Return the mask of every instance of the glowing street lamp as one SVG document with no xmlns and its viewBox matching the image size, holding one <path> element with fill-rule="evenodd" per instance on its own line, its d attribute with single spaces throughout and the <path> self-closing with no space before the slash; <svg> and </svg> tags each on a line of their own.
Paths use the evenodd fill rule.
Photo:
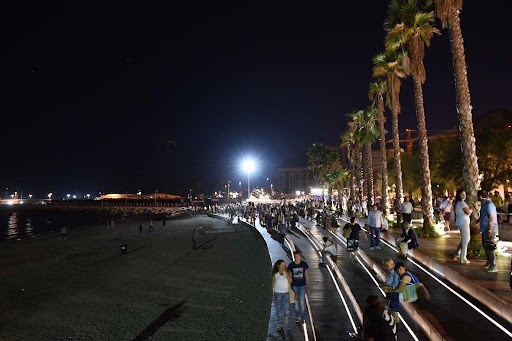
<svg viewBox="0 0 512 341">
<path fill-rule="evenodd" d="M 54 193 L 48 193 L 48 197 L 50 201 L 51 199 L 51 198 L 53 194 Z"/>
<path fill-rule="evenodd" d="M 68 201 L 71 195 L 69 194 L 67 194 L 67 197 Z"/>
<path fill-rule="evenodd" d="M 247 173 L 248 183 L 248 199 L 250 195 L 250 175 L 255 169 L 255 164 L 254 160 L 251 159 L 247 159 L 243 161 L 242 166 L 243 170 Z"/>
<path fill-rule="evenodd" d="M 86 195 L 88 200 L 90 198 L 90 194 L 88 193 Z"/>
<path fill-rule="evenodd" d="M 32 196 L 34 195 L 30 194 L 29 195 L 29 199 L 32 199 Z"/>
</svg>

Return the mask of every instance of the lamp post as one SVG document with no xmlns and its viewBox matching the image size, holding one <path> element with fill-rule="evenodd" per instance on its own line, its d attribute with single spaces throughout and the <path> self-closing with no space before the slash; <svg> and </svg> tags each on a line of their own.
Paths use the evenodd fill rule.
<svg viewBox="0 0 512 341">
<path fill-rule="evenodd" d="M 247 198 L 251 197 L 250 196 L 250 174 L 254 171 L 255 167 L 255 163 L 254 160 L 250 159 L 246 159 L 243 163 L 242 166 L 244 170 L 247 174 L 247 179 L 248 189 Z"/>
</svg>

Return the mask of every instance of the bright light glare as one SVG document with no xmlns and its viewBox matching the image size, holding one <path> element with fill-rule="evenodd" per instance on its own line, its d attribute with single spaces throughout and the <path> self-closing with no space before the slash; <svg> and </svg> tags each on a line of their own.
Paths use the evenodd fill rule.
<svg viewBox="0 0 512 341">
<path fill-rule="evenodd" d="M 243 160 L 242 167 L 245 172 L 249 174 L 253 172 L 255 169 L 255 164 L 254 160 L 250 159 Z"/>
</svg>

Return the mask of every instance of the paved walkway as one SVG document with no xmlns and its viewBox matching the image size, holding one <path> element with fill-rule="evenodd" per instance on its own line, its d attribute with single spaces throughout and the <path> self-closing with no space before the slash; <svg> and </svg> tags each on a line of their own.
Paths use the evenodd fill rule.
<svg viewBox="0 0 512 341">
<path fill-rule="evenodd" d="M 292 231 L 288 236 L 296 249 L 302 252 L 303 258 L 310 266 L 311 294 L 308 298 L 311 319 L 307 320 L 306 325 L 309 340 L 350 340 L 346 331 L 353 331 L 353 326 L 335 285 L 327 268 L 318 266 L 320 256 L 309 240 L 300 231 Z M 305 337 L 298 325 L 294 321 L 295 315 L 294 306 L 290 305 L 287 324 L 281 332 L 277 332 L 277 326 L 274 305 L 272 304 L 267 340 L 304 340 Z M 288 249 L 283 248 L 279 242 L 273 239 L 266 229 L 259 224 L 258 218 L 254 227 L 261 235 L 267 244 L 272 264 L 279 259 L 283 259 L 288 263 L 293 260 Z M 355 317 L 354 307 L 349 307 L 357 326 L 362 323 Z"/>
<path fill-rule="evenodd" d="M 489 311 L 479 300 L 465 296 L 510 331 L 512 324 L 500 318 L 512 312 L 510 299 L 512 295 L 508 282 L 510 258 L 504 256 L 498 260 L 499 273 L 487 273 L 480 267 L 484 264 L 484 259 L 472 259 L 471 264 L 461 265 L 453 260 L 453 253 L 459 241 L 458 231 L 449 233 L 446 237 L 431 239 L 420 239 L 420 248 L 412 252 L 415 259 L 426 258 L 436 262 L 442 271 L 436 271 L 436 266 L 426 266 L 438 274 L 448 269 L 459 276 L 471 278 L 468 282 L 481 290 L 488 290 L 503 298 L 506 305 L 503 313 Z M 423 274 L 420 279 L 430 288 L 433 298 L 428 305 L 414 307 L 436 330 L 437 338 L 427 337 L 420 331 L 416 336 L 421 340 L 429 338 L 450 340 L 479 338 L 488 339 L 507 339 L 503 332 L 496 329 L 494 325 L 476 313 L 434 280 Z M 346 339 L 346 330 L 352 330 L 348 315 L 345 311 L 336 288 L 326 268 L 317 266 L 319 257 L 311 242 L 301 232 L 295 231 L 289 234 L 290 239 L 303 254 L 305 260 L 309 263 L 312 280 L 312 292 L 309 298 L 314 325 L 315 336 L 311 328 L 311 321 L 307 324 L 309 339 L 328 340 Z M 363 269 L 347 260 L 345 247 L 340 244 L 338 248 L 338 259 L 337 266 L 342 273 L 360 306 L 363 305 L 364 297 L 369 294 L 376 294 L 376 289 Z M 267 340 L 302 340 L 305 336 L 293 321 L 295 315 L 292 304 L 289 313 L 289 322 L 282 332 L 277 332 L 274 306 L 271 312 Z M 288 264 L 291 260 L 291 254 L 269 235 L 266 229 L 260 226 L 257 219 L 255 228 L 266 241 L 272 263 L 279 259 L 284 259 Z M 382 257 L 396 255 L 393 250 L 387 246 L 378 251 L 370 251 L 368 242 L 363 239 L 360 246 L 368 255 L 370 260 L 381 266 Z M 302 224 L 308 227 L 313 237 L 319 239 L 329 233 L 309 221 L 301 221 Z M 394 238 L 399 232 L 391 230 L 383 236 L 394 245 Z M 399 333 L 400 340 L 407 340 L 411 337 L 400 324 Z M 418 326 L 414 322 L 410 315 L 405 314 L 406 321 L 413 322 L 413 327 L 418 333 Z M 421 271 L 408 261 L 415 274 Z M 341 230 L 335 234 L 341 239 Z M 478 320 L 478 328 L 473 324 Z M 457 284 L 453 287 L 459 291 Z M 364 225 L 364 219 L 359 222 Z"/>
<path fill-rule="evenodd" d="M 482 259 L 472 259 L 471 264 L 463 265 L 453 260 L 453 252 L 456 248 L 459 240 L 459 235 L 457 231 L 451 233 L 446 237 L 430 239 L 423 238 L 419 240 L 420 247 L 410 252 L 414 259 L 425 268 L 441 278 L 441 282 L 451 282 L 451 287 L 498 322 L 510 332 L 512 328 L 510 317 L 512 305 L 502 297 L 510 297 L 510 289 L 508 285 L 510 258 L 506 257 L 501 258 L 498 263 L 500 273 L 487 273 L 481 267 L 486 261 Z M 433 297 L 429 304 L 418 309 L 444 337 L 462 338 L 482 337 L 480 338 L 507 337 L 502 331 L 497 330 L 493 324 L 486 320 L 472 308 L 465 304 L 448 289 L 427 274 L 412 262 L 406 261 L 407 266 L 430 290 Z M 360 246 L 378 265 L 384 257 L 389 256 L 396 259 L 396 252 L 384 245 L 382 250 L 371 251 L 367 241 L 363 241 Z M 391 228 L 388 233 L 382 234 L 381 238 L 389 240 L 389 244 L 394 245 L 394 237 L 400 234 Z M 500 292 L 496 289 L 500 287 L 501 293 L 494 296 L 491 291 Z M 480 321 L 477 328 L 472 324 L 476 320 Z M 345 216 L 341 225 L 342 227 L 349 217 Z M 358 219 L 359 223 L 364 226 L 365 220 Z M 341 230 L 337 232 L 341 237 Z"/>
<path fill-rule="evenodd" d="M 267 341 L 278 340 L 304 340 L 305 338 L 303 333 L 298 326 L 294 322 L 295 315 L 294 306 L 291 304 L 288 314 L 288 321 L 281 331 L 277 331 L 277 318 L 274 303 L 272 302 L 267 335 Z M 269 269 L 269 274 L 272 267 L 275 262 L 280 259 L 284 259 L 287 264 L 291 262 L 292 256 L 290 251 L 282 247 L 280 243 L 273 239 L 267 231 L 257 223 L 256 224 L 255 229 L 262 237 L 267 245 L 268 251 L 271 259 L 271 263 Z M 235 216 L 232 222 L 235 224 L 239 223 L 238 220 Z M 222 216 L 229 219 L 229 215 L 225 214 L 219 214 Z M 240 223 L 245 224 L 243 220 Z"/>
<path fill-rule="evenodd" d="M 507 301 L 512 309 L 512 290 L 510 287 L 510 280 L 512 253 L 512 242 L 500 242 L 507 249 L 505 253 L 501 255 L 497 258 L 497 263 L 498 273 L 487 273 L 483 267 L 486 261 L 484 256 L 476 257 L 467 256 L 471 263 L 469 264 L 462 264 L 454 259 L 454 253 L 460 241 L 460 234 L 458 230 L 453 229 L 442 237 L 436 238 L 419 238 L 420 247 L 415 250 L 416 253 L 422 253 L 431 257 L 436 261 L 462 275 Z M 394 241 L 395 237 L 401 234 L 401 230 L 391 228 L 387 234 L 390 241 Z M 366 219 L 356 219 L 363 227 L 366 222 Z M 342 227 L 348 220 L 349 216 L 343 216 L 343 222 Z M 386 239 L 386 234 L 382 236 Z"/>
</svg>

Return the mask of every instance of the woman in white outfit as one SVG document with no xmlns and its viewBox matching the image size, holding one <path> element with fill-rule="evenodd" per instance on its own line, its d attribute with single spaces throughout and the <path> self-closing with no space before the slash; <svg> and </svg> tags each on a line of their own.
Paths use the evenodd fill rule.
<svg viewBox="0 0 512 341">
<path fill-rule="evenodd" d="M 292 280 L 291 276 L 287 270 L 287 267 L 285 261 L 280 259 L 274 265 L 272 271 L 272 287 L 274 295 L 274 303 L 276 311 L 277 320 L 278 320 L 277 330 L 281 331 L 285 323 L 286 317 L 289 307 L 290 299 L 289 294 L 290 288 L 290 284 Z"/>
<path fill-rule="evenodd" d="M 469 243 L 470 239 L 470 216 L 472 212 L 471 210 L 465 202 L 466 196 L 466 192 L 460 188 L 456 193 L 456 197 L 454 206 L 455 208 L 455 224 L 458 228 L 460 232 L 461 238 L 461 243 L 459 248 L 457 252 L 459 254 L 455 257 L 460 259 L 461 264 L 467 264 L 471 262 L 467 258 L 467 247 Z"/>
</svg>

